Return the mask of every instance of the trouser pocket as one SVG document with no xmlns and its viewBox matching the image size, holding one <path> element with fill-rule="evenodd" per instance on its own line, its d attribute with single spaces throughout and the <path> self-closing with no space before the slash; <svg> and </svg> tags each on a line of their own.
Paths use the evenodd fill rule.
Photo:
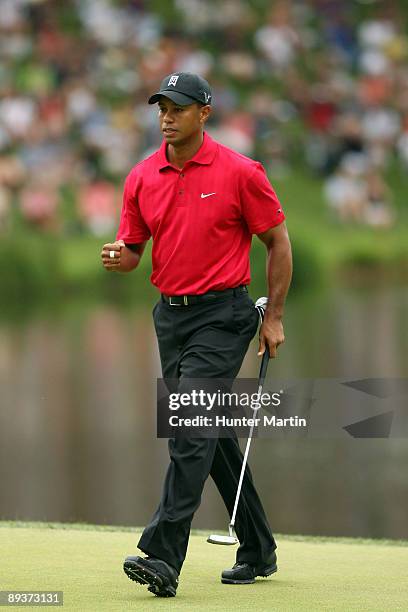
<svg viewBox="0 0 408 612">
<path fill-rule="evenodd" d="M 246 293 L 245 295 L 235 298 L 232 305 L 233 313 L 233 327 L 234 333 L 242 334 L 246 335 L 247 334 L 253 337 L 257 329 L 258 321 L 258 313 L 252 300 Z"/>
</svg>

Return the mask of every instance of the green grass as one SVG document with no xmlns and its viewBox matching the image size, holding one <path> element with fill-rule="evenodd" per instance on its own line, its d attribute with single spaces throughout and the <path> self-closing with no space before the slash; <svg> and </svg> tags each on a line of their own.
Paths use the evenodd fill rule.
<svg viewBox="0 0 408 612">
<path fill-rule="evenodd" d="M 333 282 L 346 284 L 364 279 L 386 282 L 405 282 L 408 265 L 408 243 L 407 239 L 408 209 L 406 198 L 408 181 L 396 168 L 388 180 L 393 189 L 398 218 L 395 227 L 390 229 L 376 229 L 364 226 L 337 223 L 329 216 L 322 192 L 322 181 L 301 169 L 295 169 L 286 179 L 271 179 L 285 210 L 294 254 L 294 274 L 290 294 L 299 289 L 308 289 Z M 150 302 L 157 293 L 149 281 L 151 270 L 151 240 L 149 243 L 138 270 L 130 275 L 108 274 L 103 270 L 100 260 L 100 251 L 104 242 L 112 240 L 113 236 L 99 238 L 87 235 L 73 235 L 66 237 L 49 236 L 20 227 L 3 238 L 0 247 L 0 271 L 5 302 L 13 307 L 17 303 L 25 304 L 27 296 L 41 303 L 74 294 L 83 298 L 106 299 L 131 303 L 144 297 Z M 254 293 L 263 292 L 265 285 L 265 246 L 255 237 L 251 254 L 252 286 Z"/>
<path fill-rule="evenodd" d="M 371 264 L 397 264 L 408 261 L 408 244 L 406 239 L 408 219 L 408 209 L 406 196 L 408 184 L 406 179 L 395 167 L 390 170 L 389 182 L 392 187 L 395 207 L 397 211 L 397 222 L 394 227 L 387 229 L 374 228 L 362 225 L 337 223 L 330 215 L 323 197 L 321 180 L 301 170 L 295 171 L 285 179 L 272 180 L 286 213 L 289 230 L 294 239 L 310 245 L 322 263 L 332 271 L 340 267 L 359 263 L 362 258 L 369 255 Z"/>
<path fill-rule="evenodd" d="M 137 531 L 124 528 L 24 523 L 15 524 L 4 522 L 0 524 L 0 548 L 2 555 L 0 578 L 0 590 L 64 590 L 64 609 L 78 611 L 171 610 L 205 611 L 212 610 L 297 611 L 333 610 L 361 611 L 406 610 L 408 591 L 406 572 L 408 565 L 408 547 L 406 542 L 393 543 L 347 539 L 277 536 L 279 572 L 269 579 L 258 579 L 255 585 L 236 586 L 222 585 L 219 578 L 220 572 L 234 562 L 235 547 L 214 547 L 206 543 L 204 534 L 195 533 L 191 537 L 187 559 L 182 571 L 177 598 L 168 600 L 155 598 L 143 587 L 128 580 L 122 570 L 123 556 L 136 553 Z"/>
<path fill-rule="evenodd" d="M 388 229 L 377 229 L 361 225 L 345 224 L 336 223 L 330 216 L 323 197 L 321 180 L 298 168 L 285 179 L 271 179 L 286 212 L 288 228 L 294 245 L 294 250 L 300 252 L 297 263 L 303 273 L 307 273 L 313 262 L 329 274 L 346 267 L 358 266 L 373 267 L 382 265 L 391 268 L 402 265 L 408 265 L 408 243 L 406 239 L 408 219 L 408 208 L 406 200 L 408 181 L 394 169 L 390 179 L 394 188 L 395 204 L 398 211 L 398 221 L 395 227 Z M 64 277 L 73 282 L 97 277 L 106 284 L 106 274 L 100 265 L 99 254 L 104 240 L 93 237 L 73 237 L 68 240 L 61 241 L 59 249 Z M 257 268 L 256 273 L 264 274 L 264 246 L 254 238 L 252 263 Z M 151 272 L 151 244 L 150 242 L 141 262 L 141 272 L 145 276 Z M 308 256 L 307 264 L 303 270 L 304 255 Z M 116 281 L 119 286 L 127 282 L 122 280 Z"/>
<path fill-rule="evenodd" d="M 408 209 L 406 198 L 408 180 L 395 167 L 390 170 L 389 182 L 393 189 L 394 201 L 398 214 L 396 226 L 389 229 L 377 229 L 361 225 L 345 224 L 336 223 L 330 216 L 323 197 L 322 180 L 299 168 L 283 179 L 271 179 L 285 210 L 287 217 L 287 223 L 297 257 L 296 265 L 299 269 L 298 277 L 310 276 L 313 267 L 318 267 L 320 272 L 329 276 L 345 268 L 351 269 L 359 266 L 365 270 L 384 266 L 390 274 L 402 267 L 402 272 L 406 271 L 408 264 L 408 243 L 407 239 Z M 60 243 L 60 251 L 61 261 L 64 277 L 73 282 L 97 277 L 106 284 L 106 275 L 100 265 L 99 254 L 103 239 L 88 237 L 74 237 Z M 264 246 L 254 238 L 253 245 L 252 263 L 255 276 L 264 276 Z M 136 284 L 140 284 L 140 276 L 146 277 L 151 271 L 151 245 L 150 242 L 141 263 L 141 270 Z M 128 283 L 121 277 L 116 283 L 118 287 Z"/>
</svg>

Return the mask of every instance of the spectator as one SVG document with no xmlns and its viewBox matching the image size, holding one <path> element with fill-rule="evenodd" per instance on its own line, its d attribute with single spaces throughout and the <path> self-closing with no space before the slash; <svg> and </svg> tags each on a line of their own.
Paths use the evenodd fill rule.
<svg viewBox="0 0 408 612">
<path fill-rule="evenodd" d="M 337 219 L 343 222 L 362 222 L 364 219 L 364 212 L 366 204 L 366 191 L 364 177 L 366 169 L 366 161 L 358 154 L 350 153 L 344 156 L 338 169 L 325 183 L 325 195 L 330 206 Z"/>
<path fill-rule="evenodd" d="M 383 228 L 389 227 L 395 222 L 395 213 L 391 205 L 391 191 L 378 171 L 374 167 L 367 173 L 367 188 L 366 192 L 367 200 L 367 204 L 364 211 L 364 221 L 371 226 Z"/>
<path fill-rule="evenodd" d="M 58 232 L 61 226 L 61 221 L 58 212 L 58 194 L 56 188 L 45 181 L 38 179 L 25 186 L 21 193 L 20 207 L 23 218 L 28 224 L 41 230 L 50 231 L 54 233 Z"/>
<path fill-rule="evenodd" d="M 342 3 L 329 0 L 263 3 L 248 3 L 241 0 L 226 0 L 221 11 L 215 0 L 169 0 L 165 8 L 166 20 L 145 0 L 68 0 L 65 4 L 47 0 L 2 0 L 0 14 L 0 156 L 8 158 L 11 150 L 17 167 L 21 168 L 20 179 L 12 185 L 0 178 L 2 227 L 16 199 L 21 201 L 21 209 L 31 225 L 51 230 L 65 227 L 63 220 L 55 221 L 66 207 L 57 204 L 65 186 L 79 184 L 81 205 L 76 208 L 89 231 L 98 233 L 111 226 L 113 190 L 132 165 L 155 149 L 161 136 L 145 99 L 163 74 L 179 70 L 199 72 L 213 81 L 215 105 L 210 128 L 219 139 L 248 155 L 258 156 L 271 173 L 283 175 L 291 171 L 292 152 L 301 149 L 310 169 L 333 179 L 329 192 L 360 192 L 355 183 L 365 182 L 365 190 L 378 192 L 383 171 L 397 152 L 405 169 L 408 165 L 408 80 L 406 73 L 408 42 L 401 17 L 394 6 L 366 9 L 367 17 L 358 22 Z M 347 169 L 350 152 L 371 160 L 380 176 L 351 177 Z M 346 219 L 372 223 L 373 213 L 364 220 L 355 194 L 341 207 L 335 194 L 332 206 Z M 97 214 L 96 192 L 101 198 L 101 215 Z"/>
<path fill-rule="evenodd" d="M 273 68 L 280 74 L 292 64 L 301 45 L 301 41 L 299 33 L 294 26 L 292 22 L 291 3 L 284 1 L 277 1 L 270 10 L 268 18 L 268 24 L 260 28 L 255 35 L 255 41 L 256 45 L 261 52 L 270 63 Z"/>
<path fill-rule="evenodd" d="M 79 196 L 79 215 L 87 229 L 93 234 L 97 236 L 107 235 L 113 232 L 117 224 L 117 212 L 118 210 L 117 191 L 111 183 L 101 180 L 96 180 L 90 184 L 86 184 L 80 189 Z"/>
</svg>

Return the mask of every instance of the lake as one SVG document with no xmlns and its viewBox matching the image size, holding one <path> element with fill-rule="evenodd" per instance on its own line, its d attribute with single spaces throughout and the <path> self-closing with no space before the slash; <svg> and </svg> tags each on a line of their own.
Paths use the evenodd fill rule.
<svg viewBox="0 0 408 612">
<path fill-rule="evenodd" d="M 90 303 L 67 299 L 57 308 L 47 308 L 23 319 L 3 318 L 0 322 L 0 371 L 1 393 L 0 424 L 0 519 L 71 521 L 139 526 L 147 523 L 157 504 L 167 463 L 167 440 L 156 438 L 156 378 L 162 375 L 151 316 L 152 304 L 141 303 L 125 309 L 116 304 Z M 251 447 L 250 464 L 273 531 L 287 533 L 360 536 L 378 538 L 408 538 L 408 441 L 404 439 L 255 439 Z M 278 358 L 270 363 L 268 378 L 378 377 L 408 377 L 408 290 L 403 287 L 359 288 L 336 288 L 293 297 L 288 302 L 285 319 L 286 343 L 280 348 Z M 211 530 L 227 528 L 228 519 L 213 482 L 208 482 L 192 527 Z M 254 340 L 242 366 L 241 377 L 257 377 L 259 365 Z"/>
</svg>

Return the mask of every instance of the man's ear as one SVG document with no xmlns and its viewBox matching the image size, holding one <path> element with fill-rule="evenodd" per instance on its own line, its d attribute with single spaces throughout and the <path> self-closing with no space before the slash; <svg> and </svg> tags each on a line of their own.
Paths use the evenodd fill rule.
<svg viewBox="0 0 408 612">
<path fill-rule="evenodd" d="M 212 109 L 213 108 L 209 105 L 206 105 L 201 108 L 201 115 L 200 120 L 203 124 L 208 119 L 211 113 Z"/>
</svg>

